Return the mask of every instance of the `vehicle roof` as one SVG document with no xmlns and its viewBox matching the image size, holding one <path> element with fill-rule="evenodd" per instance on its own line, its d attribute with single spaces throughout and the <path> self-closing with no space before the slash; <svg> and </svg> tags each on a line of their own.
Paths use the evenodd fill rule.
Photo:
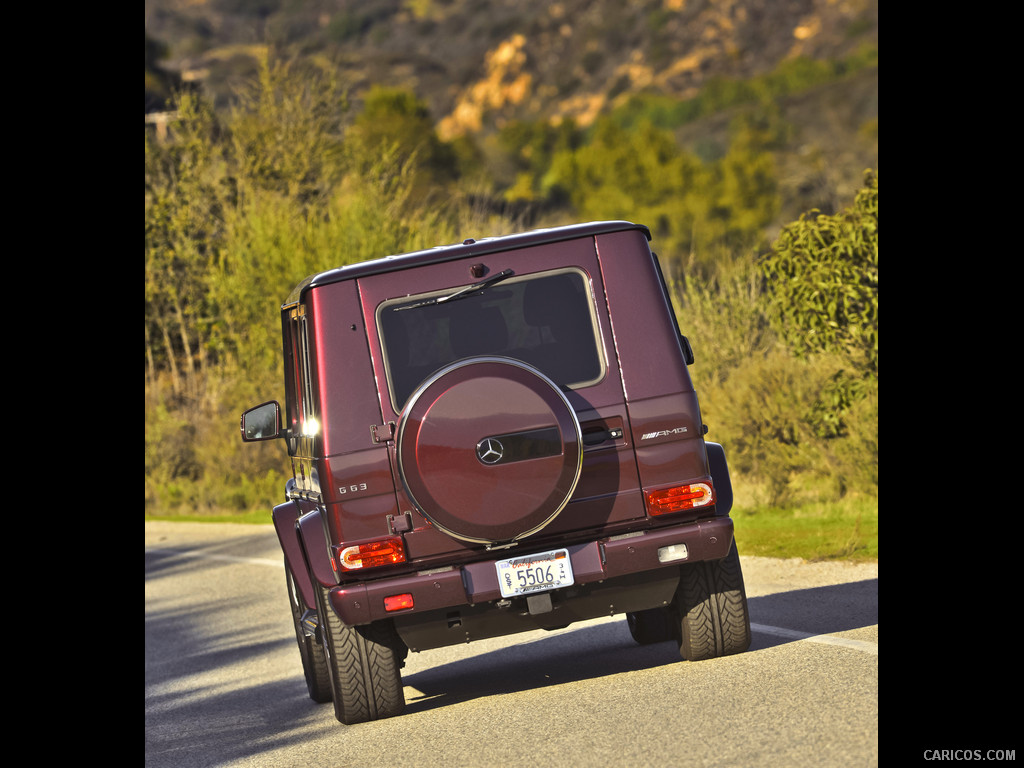
<svg viewBox="0 0 1024 768">
<path fill-rule="evenodd" d="M 481 239 L 467 239 L 461 243 L 375 259 L 332 269 L 308 276 L 294 288 L 284 303 L 283 308 L 290 307 L 301 301 L 306 291 L 318 286 L 418 266 L 567 240 L 633 229 L 642 231 L 647 239 L 651 239 L 650 231 L 646 226 L 626 221 L 618 220 L 594 222 L 534 230 L 522 233 Z"/>
</svg>

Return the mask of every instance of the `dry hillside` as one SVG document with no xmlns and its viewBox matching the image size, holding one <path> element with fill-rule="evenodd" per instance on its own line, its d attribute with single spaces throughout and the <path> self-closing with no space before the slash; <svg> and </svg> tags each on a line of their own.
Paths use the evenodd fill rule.
<svg viewBox="0 0 1024 768">
<path fill-rule="evenodd" d="M 146 35 L 164 47 L 160 68 L 206 89 L 221 104 L 228 103 L 234 86 L 254 72 L 259 55 L 269 47 L 286 56 L 312 57 L 345 73 L 354 97 L 373 83 L 409 87 L 430 106 L 441 138 L 489 133 L 512 120 L 555 120 L 571 116 L 582 126 L 639 92 L 690 98 L 715 79 L 745 80 L 774 71 L 781 63 L 800 57 L 836 61 L 877 42 L 877 0 L 491 0 L 146 0 Z M 779 109 L 794 129 L 783 168 L 791 168 L 793 200 L 822 184 L 838 199 L 848 199 L 866 167 L 877 168 L 877 66 L 844 81 L 784 100 Z M 689 145 L 716 140 L 729 121 L 726 114 L 680 128 L 679 138 Z"/>
</svg>

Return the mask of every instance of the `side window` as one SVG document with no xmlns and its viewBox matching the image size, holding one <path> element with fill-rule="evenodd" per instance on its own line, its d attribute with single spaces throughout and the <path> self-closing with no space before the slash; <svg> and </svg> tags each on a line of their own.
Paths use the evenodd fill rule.
<svg viewBox="0 0 1024 768">
<path fill-rule="evenodd" d="M 301 395 L 303 415 L 302 434 L 307 435 L 317 434 L 318 430 L 316 402 L 314 398 L 313 385 L 313 374 L 311 362 L 307 319 L 304 314 L 298 321 L 298 352 L 301 381 Z"/>
<path fill-rule="evenodd" d="M 288 348 L 286 352 L 285 361 L 289 369 L 287 400 L 287 415 L 293 434 L 313 434 L 316 430 L 316 412 L 313 391 L 313 378 L 309 352 L 308 321 L 301 306 L 291 312 L 288 319 Z"/>
<path fill-rule="evenodd" d="M 511 357 L 534 366 L 562 387 L 577 388 L 592 385 L 603 378 L 606 369 L 588 277 L 579 269 L 564 269 L 509 279 L 480 292 L 446 303 L 423 303 L 453 291 L 410 296 L 382 303 L 376 311 L 393 403 L 399 412 L 420 383 L 435 371 L 457 360 L 484 355 Z"/>
</svg>

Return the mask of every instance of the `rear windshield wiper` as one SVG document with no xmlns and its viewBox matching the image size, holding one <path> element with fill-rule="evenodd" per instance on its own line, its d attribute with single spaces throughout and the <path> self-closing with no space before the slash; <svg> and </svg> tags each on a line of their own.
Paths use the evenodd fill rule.
<svg viewBox="0 0 1024 768">
<path fill-rule="evenodd" d="M 507 269 L 478 283 L 473 284 L 460 289 L 451 294 L 426 300 L 403 306 L 398 307 L 393 311 L 399 311 L 426 306 L 443 304 L 478 293 L 506 279 L 514 274 L 513 269 Z"/>
</svg>

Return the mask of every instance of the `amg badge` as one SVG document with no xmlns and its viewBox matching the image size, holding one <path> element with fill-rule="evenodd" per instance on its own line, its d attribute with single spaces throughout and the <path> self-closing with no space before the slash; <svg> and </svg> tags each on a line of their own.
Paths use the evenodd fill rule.
<svg viewBox="0 0 1024 768">
<path fill-rule="evenodd" d="M 658 431 L 646 433 L 641 437 L 641 440 L 645 440 L 677 434 L 688 432 L 688 427 L 679 427 L 674 429 Z"/>
</svg>

